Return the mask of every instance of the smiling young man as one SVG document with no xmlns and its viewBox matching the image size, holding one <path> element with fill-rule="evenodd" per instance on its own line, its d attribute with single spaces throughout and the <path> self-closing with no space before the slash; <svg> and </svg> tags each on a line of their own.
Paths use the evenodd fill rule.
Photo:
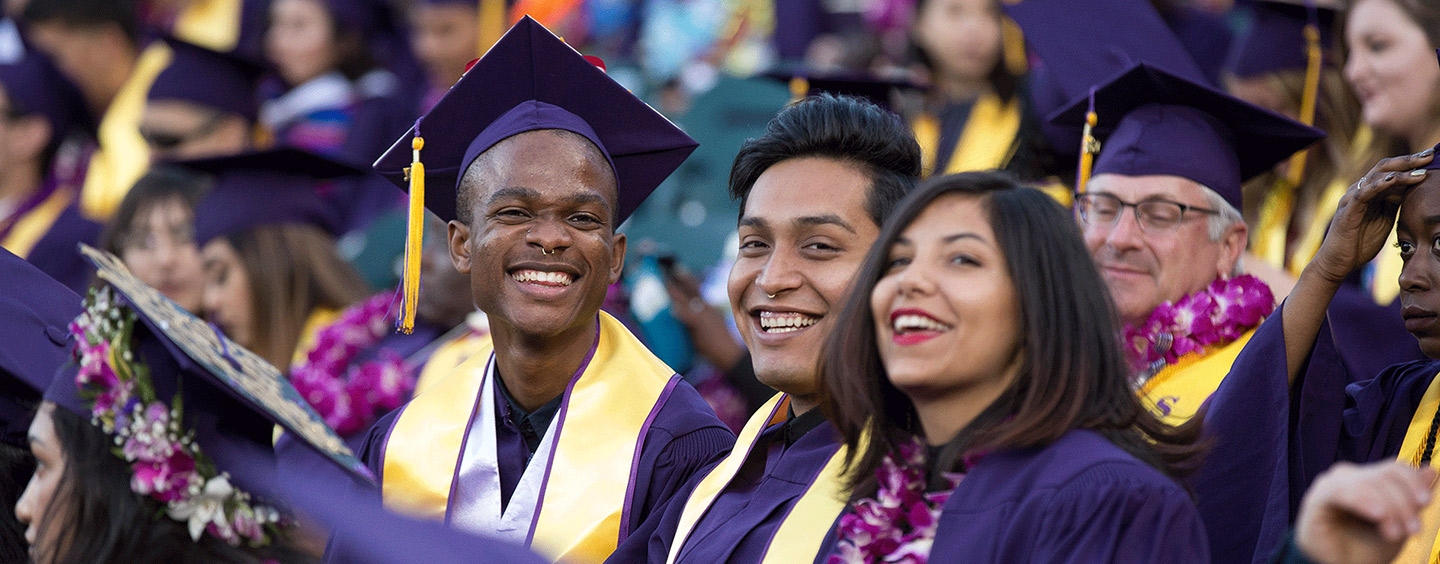
<svg viewBox="0 0 1440 564">
<path fill-rule="evenodd" d="M 614 230 L 695 147 L 695 142 L 531 18 L 523 18 L 375 166 L 403 186 L 402 172 L 416 157 L 428 165 L 426 206 L 449 223 L 450 259 L 468 277 L 478 308 L 487 314 L 494 348 L 434 383 L 403 408 L 377 423 L 362 455 L 381 481 L 387 506 L 523 544 L 555 561 L 599 562 L 661 507 L 695 472 L 722 456 L 734 439 L 698 394 L 612 317 L 600 310 L 608 286 L 620 276 L 626 250 L 626 238 Z"/>
<path fill-rule="evenodd" d="M 920 149 L 899 116 L 856 98 L 819 95 L 792 104 L 771 121 L 763 135 L 745 142 L 735 160 L 730 177 L 730 193 L 742 203 L 738 224 L 739 250 L 727 284 L 732 310 L 758 379 L 780 392 L 751 417 L 731 454 L 672 504 L 646 544 L 634 537 L 613 556 L 611 562 L 804 562 L 813 560 L 825 535 L 846 501 L 838 475 L 844 458 L 839 436 L 816 405 L 820 386 L 818 366 L 821 349 L 838 316 L 852 280 L 891 208 L 917 181 L 920 171 Z"/>
</svg>

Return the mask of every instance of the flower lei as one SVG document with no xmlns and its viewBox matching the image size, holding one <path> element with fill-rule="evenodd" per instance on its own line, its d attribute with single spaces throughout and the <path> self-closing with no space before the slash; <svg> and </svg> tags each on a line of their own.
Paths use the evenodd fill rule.
<svg viewBox="0 0 1440 564">
<path fill-rule="evenodd" d="M 249 494 L 232 486 L 227 473 L 219 471 L 201 451 L 192 431 L 182 430 L 183 412 L 181 394 L 177 393 L 169 405 L 158 399 L 147 366 L 134 359 L 132 334 L 138 317 L 132 309 L 117 302 L 109 286 L 89 293 L 85 311 L 69 325 L 79 366 L 76 382 L 82 399 L 91 404 L 91 421 L 114 439 L 113 453 L 130 464 L 132 491 L 163 503 L 167 517 L 187 524 L 190 537 L 196 542 L 205 531 L 235 547 L 244 542 L 252 546 L 266 545 L 280 523 L 280 514 L 271 507 L 251 503 Z"/>
<path fill-rule="evenodd" d="M 1127 325 L 1123 331 L 1127 354 L 1137 372 L 1143 374 L 1153 374 L 1165 366 L 1177 362 L 1183 355 L 1204 351 L 1210 346 L 1233 341 L 1260 324 L 1275 308 L 1274 297 L 1268 285 L 1253 276 L 1243 275 L 1228 279 L 1216 279 L 1205 290 L 1186 296 L 1175 303 L 1167 302 L 1158 305 L 1145 323 L 1139 326 Z"/>
<path fill-rule="evenodd" d="M 837 553 L 828 557 L 827 564 L 849 564 L 892 563 L 925 564 L 928 560 L 942 508 L 964 474 L 944 474 L 950 485 L 948 490 L 925 493 L 924 448 L 916 439 L 898 446 L 899 462 L 894 451 L 886 455 L 876 473 L 879 485 L 876 497 L 854 502 L 853 512 L 843 515 L 839 521 Z"/>
<path fill-rule="evenodd" d="M 307 353 L 305 362 L 292 367 L 289 378 L 299 393 L 323 418 L 325 422 L 341 436 L 348 436 L 366 429 L 375 420 L 377 415 L 398 408 L 415 386 L 416 378 L 401 356 L 390 350 L 380 349 L 375 360 L 351 367 L 351 362 L 357 354 L 374 346 L 393 330 L 394 320 L 391 307 L 395 294 L 392 290 L 378 294 L 348 309 L 334 322 L 317 333 L 315 344 Z"/>
</svg>

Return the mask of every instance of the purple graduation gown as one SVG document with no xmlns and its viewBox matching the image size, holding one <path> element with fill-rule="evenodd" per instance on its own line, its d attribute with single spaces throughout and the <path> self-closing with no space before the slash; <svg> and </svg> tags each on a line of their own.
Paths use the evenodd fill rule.
<svg viewBox="0 0 1440 564">
<path fill-rule="evenodd" d="M 1006 563 L 1140 563 L 1207 564 L 1211 562 L 1204 525 L 1189 495 L 1181 485 L 1091 430 L 1073 430 L 1048 447 L 1005 450 L 988 455 L 972 468 L 944 505 L 929 562 Z M 835 547 L 833 528 L 825 546 Z M 828 556 L 822 553 L 815 561 L 823 564 Z"/>
<path fill-rule="evenodd" d="M 648 520 L 661 518 L 666 505 L 698 471 L 709 467 L 725 457 L 734 442 L 734 436 L 688 383 L 680 380 L 660 408 L 650 426 L 635 469 L 635 478 L 631 484 L 630 507 L 639 509 L 631 512 L 623 530 L 632 531 L 655 527 Z M 379 479 L 383 480 L 384 453 L 387 440 L 403 407 L 381 418 L 370 430 L 358 456 Z M 497 453 L 520 453 L 528 450 L 520 434 L 504 424 L 507 418 L 497 417 Z M 523 473 L 524 461 L 513 455 L 500 460 L 503 476 L 516 468 Z"/>
<path fill-rule="evenodd" d="M 1328 313 L 1335 345 L 1340 360 L 1351 373 L 1353 382 L 1369 379 L 1388 367 L 1399 363 L 1426 359 L 1417 342 L 1404 328 L 1398 298 L 1386 306 L 1377 305 L 1369 292 L 1362 284 L 1358 275 L 1354 275 L 1342 284 L 1329 306 Z"/>
<path fill-rule="evenodd" d="M 92 279 L 94 270 L 80 254 L 77 245 L 82 242 L 93 246 L 97 244 L 102 230 L 102 225 L 83 216 L 77 203 L 71 203 L 60 214 L 50 228 L 36 243 L 26 257 L 27 261 L 80 295 L 85 295 Z"/>
<path fill-rule="evenodd" d="M 838 448 L 843 439 L 818 410 L 806 414 L 822 418 L 807 432 L 802 429 L 807 423 L 803 417 L 772 425 L 763 431 L 750 455 L 733 480 L 716 498 L 709 509 L 697 522 L 677 558 L 677 562 L 708 564 L 719 562 L 760 562 L 778 529 Z M 653 528 L 633 533 L 606 562 L 616 564 L 646 562 L 661 564 L 667 560 L 686 501 L 708 470 L 697 475 L 671 502 Z M 801 426 L 791 431 L 792 440 L 786 441 L 787 427 L 793 420 Z"/>
</svg>

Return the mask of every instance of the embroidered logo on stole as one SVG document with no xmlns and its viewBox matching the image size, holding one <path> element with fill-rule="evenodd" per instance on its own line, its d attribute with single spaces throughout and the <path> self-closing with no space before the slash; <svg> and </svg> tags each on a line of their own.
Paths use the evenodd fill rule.
<svg viewBox="0 0 1440 564">
<path fill-rule="evenodd" d="M 767 546 L 762 563 L 807 562 L 813 560 L 836 517 L 844 510 L 849 500 L 842 488 L 841 475 L 847 450 L 842 444 L 820 471 L 800 499 L 796 501 Z M 667 559 L 667 564 L 675 563 L 688 538 L 701 518 L 732 480 L 755 447 L 760 434 L 767 427 L 785 421 L 790 397 L 785 394 L 776 394 L 753 415 L 742 430 L 731 453 L 700 482 L 687 500 Z M 776 544 L 774 539 L 784 539 Z"/>
<path fill-rule="evenodd" d="M 1225 346 L 1210 349 L 1203 355 L 1192 353 L 1183 357 L 1176 363 L 1165 367 L 1138 389 L 1143 404 L 1166 423 L 1172 425 L 1181 425 L 1193 417 L 1200 407 L 1216 390 L 1229 371 L 1235 360 L 1254 333 L 1254 328 Z"/>
<path fill-rule="evenodd" d="M 649 424 L 680 378 L 613 317 L 601 311 L 598 340 L 592 357 L 569 384 L 550 431 L 555 437 L 548 458 L 535 457 L 530 464 L 545 464 L 526 544 L 549 559 L 573 562 L 600 562 L 614 550 L 627 527 L 632 482 Z M 493 405 L 478 404 L 491 353 L 471 360 L 412 400 L 398 418 L 385 447 L 382 495 L 386 506 L 411 515 L 438 520 L 450 520 L 455 479 L 475 409 L 493 409 Z"/>
</svg>

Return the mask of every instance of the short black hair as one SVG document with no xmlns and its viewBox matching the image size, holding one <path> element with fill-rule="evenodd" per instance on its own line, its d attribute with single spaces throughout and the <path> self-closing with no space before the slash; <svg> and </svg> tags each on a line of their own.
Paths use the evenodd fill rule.
<svg viewBox="0 0 1440 564">
<path fill-rule="evenodd" d="M 38 24 L 52 22 L 57 22 L 70 27 L 99 27 L 107 25 L 116 25 L 133 42 L 138 42 L 138 24 L 134 0 L 29 0 L 23 11 L 21 19 L 28 24 Z"/>
<path fill-rule="evenodd" d="M 882 225 L 896 203 L 917 184 L 921 171 L 920 149 L 909 128 L 898 115 L 860 98 L 819 94 L 791 103 L 769 122 L 763 134 L 743 143 L 734 161 L 729 179 L 729 192 L 739 202 L 742 213 L 750 191 L 758 178 L 769 168 L 785 160 L 809 157 L 829 158 L 858 166 L 872 181 L 867 198 L 867 211 L 876 225 Z"/>
</svg>

